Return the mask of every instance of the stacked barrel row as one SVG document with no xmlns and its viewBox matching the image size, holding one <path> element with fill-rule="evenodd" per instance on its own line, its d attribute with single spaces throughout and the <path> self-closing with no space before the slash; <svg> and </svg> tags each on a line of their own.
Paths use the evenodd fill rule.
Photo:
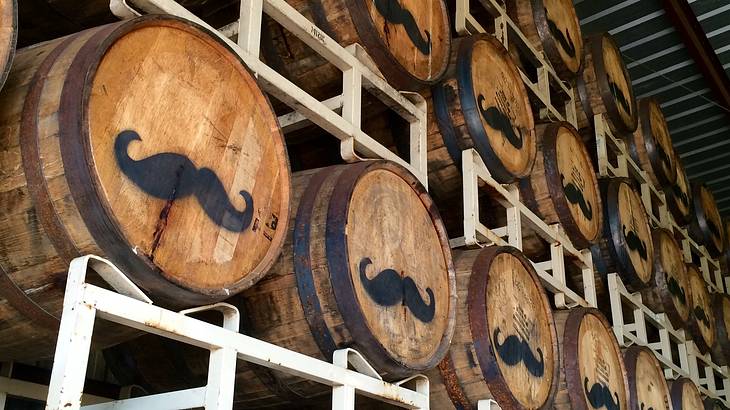
<svg viewBox="0 0 730 410">
<path fill-rule="evenodd" d="M 287 108 L 267 98 L 243 64 L 225 45 L 199 26 L 172 17 L 152 16 L 115 23 L 105 2 L 89 2 L 80 15 L 74 1 L 37 1 L 19 4 L 21 39 L 51 41 L 19 50 L 0 100 L 4 133 L 1 138 L 0 207 L 0 360 L 43 357 L 52 353 L 69 260 L 91 252 L 111 259 L 161 305 L 176 308 L 225 300 L 242 310 L 244 333 L 328 361 L 336 348 L 355 347 L 389 381 L 427 372 L 432 383 L 433 408 L 472 408 L 480 399 L 493 398 L 506 408 L 668 408 L 693 408 L 700 396 L 692 382 L 676 381 L 669 391 L 658 363 L 649 350 L 630 349 L 622 353 L 602 312 L 588 308 L 554 312 L 530 261 L 521 251 L 506 246 L 452 253 L 447 241 L 460 230 L 461 150 L 474 147 L 499 183 L 518 183 L 524 202 L 548 223 L 560 223 L 576 247 L 591 247 L 602 273 L 597 282 L 605 302 L 605 273 L 618 272 L 630 288 L 653 294 L 656 308 L 670 312 L 680 298 L 688 305 L 685 322 L 717 355 L 725 354 L 727 334 L 708 340 L 726 315 L 713 315 L 710 297 L 699 272 L 660 264 L 682 256 L 670 232 L 651 231 L 640 197 L 630 180 L 597 180 L 593 153 L 582 138 L 594 114 L 606 113 L 614 132 L 626 138 L 638 163 L 668 177 L 655 180 L 672 193 L 698 241 L 721 250 L 723 241 L 713 236 L 712 195 L 705 189 L 694 194 L 676 182 L 677 161 L 657 102 L 636 102 L 618 49 L 607 34 L 583 39 L 571 1 L 515 1 L 508 4 L 511 17 L 566 81 L 576 81 L 583 109 L 579 111 L 579 131 L 566 123 L 542 123 L 534 117 L 537 102 L 525 91 L 518 68 L 529 70 L 528 63 L 488 34 L 451 39 L 447 4 L 440 0 L 379 0 L 366 4 L 343 0 L 287 1 L 343 46 L 360 43 L 395 88 L 422 92 L 429 105 L 428 144 L 430 195 L 408 171 L 386 160 L 332 165 L 318 145 L 320 131 L 308 129 L 284 136 L 275 118 Z M 204 384 L 207 367 L 205 352 L 116 328 L 99 328 L 98 348 L 125 342 L 105 352 L 111 368 L 121 382 L 142 384 L 151 392 Z M 292 35 L 269 20 L 263 36 L 265 62 L 322 100 L 341 92 L 341 73 Z M 319 406 L 329 388 L 243 362 L 238 367 L 236 401 L 238 407 Z M 401 154 L 405 136 L 380 108 L 368 110 L 364 123 L 374 137 Z M 181 1 L 216 25 L 230 22 L 235 2 Z M 550 251 L 534 234 L 525 248 L 528 257 Z M 50 39 L 104 22 L 111 23 L 56 40 Z M 63 16 L 63 24 L 46 25 L 48 16 Z M 482 186 L 486 210 L 495 197 Z M 289 160 L 300 169 L 331 165 L 290 174 Z M 659 265 L 668 272 L 660 285 Z"/>
</svg>

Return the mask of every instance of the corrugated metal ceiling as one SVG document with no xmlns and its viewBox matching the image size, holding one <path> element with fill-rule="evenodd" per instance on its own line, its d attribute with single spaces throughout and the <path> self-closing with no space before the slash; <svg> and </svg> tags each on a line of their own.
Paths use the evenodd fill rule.
<svg viewBox="0 0 730 410">
<path fill-rule="evenodd" d="M 705 80 L 665 12 L 660 0 L 574 0 L 584 33 L 607 31 L 613 35 L 620 46 L 630 73 L 637 98 L 654 96 L 661 102 L 677 150 L 683 161 L 690 180 L 706 182 L 713 191 L 723 216 L 730 217 L 730 118 L 726 109 L 717 102 Z M 689 0 L 690 4 L 728 75 L 730 75 L 730 3 L 726 0 Z"/>
</svg>

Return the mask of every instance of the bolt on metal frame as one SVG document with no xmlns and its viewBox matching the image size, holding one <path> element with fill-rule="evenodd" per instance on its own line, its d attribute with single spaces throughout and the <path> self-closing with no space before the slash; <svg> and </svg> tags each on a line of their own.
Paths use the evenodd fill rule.
<svg viewBox="0 0 730 410">
<path fill-rule="evenodd" d="M 173 0 L 110 0 L 110 8 L 115 15 L 123 19 L 136 17 L 143 13 L 166 13 L 189 20 L 209 29 L 226 43 L 256 75 L 262 88 L 297 112 L 280 117 L 281 126 L 286 130 L 299 126 L 304 122 L 311 121 L 341 141 L 340 155 L 348 163 L 370 158 L 382 158 L 398 163 L 413 173 L 423 185 L 427 187 L 426 104 L 425 99 L 417 93 L 397 91 L 385 80 L 363 48 L 357 44 L 344 48 L 291 6 L 283 0 L 242 0 L 239 20 L 220 29 L 214 28 Z M 264 13 L 280 24 L 325 59 L 343 72 L 343 94 L 320 102 L 260 60 L 259 56 L 262 19 Z M 362 107 L 361 100 L 363 88 L 372 94 L 410 123 L 410 161 L 406 161 L 366 134 L 361 128 Z M 237 42 L 233 42 L 229 37 L 238 34 Z"/>
<path fill-rule="evenodd" d="M 429 406 L 429 382 L 425 376 L 417 375 L 395 383 L 385 382 L 360 354 L 351 348 L 335 351 L 332 364 L 239 333 L 239 312 L 233 305 L 222 303 L 176 312 L 154 306 L 148 297 L 108 260 L 91 255 L 75 258 L 70 264 L 58 339 L 46 406 L 47 410 L 80 410 L 94 324 L 99 318 L 209 350 L 210 358 L 207 385 L 202 387 L 142 397 L 84 406 L 84 410 L 108 410 L 149 408 L 160 409 L 177 409 L 203 407 L 208 410 L 232 409 L 237 360 L 244 360 L 274 370 L 291 374 L 332 387 L 332 410 L 354 410 L 356 392 L 403 408 L 428 410 Z M 224 318 L 222 327 L 193 318 L 189 314 L 205 310 L 220 312 Z M 115 291 L 108 290 L 85 282 L 88 271 L 97 272 Z M 415 389 L 406 388 L 405 385 L 415 385 Z"/>
</svg>

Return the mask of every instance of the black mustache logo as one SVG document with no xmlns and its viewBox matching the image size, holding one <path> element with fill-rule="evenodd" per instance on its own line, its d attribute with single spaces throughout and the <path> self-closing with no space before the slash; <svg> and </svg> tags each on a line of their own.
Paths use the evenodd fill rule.
<svg viewBox="0 0 730 410">
<path fill-rule="evenodd" d="M 561 180 L 562 185 L 563 183 L 564 192 L 566 197 L 571 204 L 578 204 L 583 214 L 589 221 L 592 220 L 593 213 L 592 212 L 592 204 L 584 199 L 583 192 L 575 184 L 571 183 L 565 184 L 565 178 L 563 174 L 560 174 Z"/>
<path fill-rule="evenodd" d="M 374 3 L 379 13 L 383 16 L 385 20 L 393 24 L 399 25 L 403 25 L 409 38 L 420 52 L 425 55 L 429 55 L 431 51 L 431 35 L 428 30 L 424 30 L 426 38 L 424 39 L 422 35 L 415 19 L 412 13 L 401 5 L 398 0 L 374 0 Z"/>
<path fill-rule="evenodd" d="M 548 18 L 547 21 L 548 27 L 551 34 L 557 41 L 561 47 L 570 57 L 574 58 L 576 55 L 576 49 L 568 31 L 564 33 L 558 28 L 554 21 Z M 547 17 L 547 9 L 545 9 L 545 13 Z"/>
<path fill-rule="evenodd" d="M 620 410 L 620 403 L 618 393 L 612 393 L 608 387 L 600 383 L 594 383 L 589 390 L 588 387 L 588 380 L 587 376 L 584 380 L 584 387 L 588 400 L 593 408 L 598 409 L 604 407 L 608 410 Z"/>
<path fill-rule="evenodd" d="M 672 191 L 674 195 L 685 207 L 689 207 L 689 200 L 687 192 L 683 191 L 679 185 L 675 183 L 672 187 Z"/>
<path fill-rule="evenodd" d="M 428 323 L 433 320 L 435 313 L 435 297 L 431 288 L 425 289 L 430 299 L 428 304 L 423 300 L 413 279 L 409 277 L 402 278 L 394 269 L 387 269 L 383 270 L 372 279 L 368 279 L 366 272 L 367 266 L 373 263 L 368 257 L 361 259 L 359 266 L 360 279 L 368 295 L 377 303 L 382 306 L 392 306 L 402 303 L 410 309 L 414 316 L 424 323 Z"/>
<path fill-rule="evenodd" d="M 632 230 L 627 231 L 626 227 L 627 226 L 623 225 L 623 233 L 626 239 L 627 244 L 630 250 L 638 252 L 641 258 L 646 261 L 648 257 L 647 251 L 647 247 L 644 241 L 640 239 L 636 233 Z"/>
<path fill-rule="evenodd" d="M 501 132 L 508 141 L 517 149 L 521 149 L 523 145 L 523 138 L 521 129 L 517 129 L 517 134 L 515 134 L 515 129 L 512 125 L 509 117 L 495 107 L 484 108 L 485 97 L 481 94 L 478 97 L 478 103 L 481 114 L 489 126 Z"/>
<path fill-rule="evenodd" d="M 199 203 L 210 219 L 219 226 L 233 232 L 241 232 L 248 228 L 251 223 L 254 209 L 254 202 L 250 192 L 240 190 L 240 194 L 244 199 L 246 206 L 244 211 L 237 210 L 230 200 L 223 184 L 214 172 L 208 168 L 198 169 L 194 163 L 185 156 L 174 153 L 160 153 L 141 160 L 135 160 L 129 157 L 127 150 L 130 142 L 142 140 L 137 132 L 130 130 L 120 132 L 115 141 L 114 148 L 117 163 L 124 174 L 136 185 L 146 193 L 159 199 L 170 200 L 195 195 Z"/>
<path fill-rule="evenodd" d="M 493 338 L 497 352 L 501 359 L 509 366 L 514 366 L 522 362 L 529 373 L 538 378 L 544 376 L 544 360 L 543 353 L 540 348 L 537 349 L 538 359 L 533 353 L 528 343 L 516 335 L 511 335 L 506 338 L 503 343 L 498 342 L 498 337 L 501 331 L 497 326 L 493 333 Z"/>
<path fill-rule="evenodd" d="M 686 305 L 686 294 L 685 290 L 681 287 L 674 277 L 669 276 L 667 282 L 669 292 L 673 295 L 684 305 Z"/>
<path fill-rule="evenodd" d="M 644 410 L 645 408 L 645 403 L 641 402 L 641 410 Z M 649 407 L 645 410 L 654 410 L 653 407 Z"/>
<path fill-rule="evenodd" d="M 696 318 L 702 322 L 705 326 L 705 327 L 709 327 L 709 319 L 705 311 L 701 306 L 697 305 L 694 308 L 694 314 Z"/>
<path fill-rule="evenodd" d="M 624 110 L 627 114 L 632 115 L 632 109 L 631 105 L 628 100 L 624 94 L 622 89 L 614 82 L 609 78 L 609 87 L 612 94 L 614 98 L 617 102 Z"/>
<path fill-rule="evenodd" d="M 716 238 L 720 238 L 721 237 L 721 233 L 719 227 L 712 220 L 708 219 L 707 218 L 707 222 L 708 228 L 713 236 Z"/>
<path fill-rule="evenodd" d="M 658 156 L 659 154 L 660 161 L 665 168 L 666 169 L 671 169 L 671 160 L 669 156 L 662 145 L 658 144 L 656 145 Z"/>
</svg>

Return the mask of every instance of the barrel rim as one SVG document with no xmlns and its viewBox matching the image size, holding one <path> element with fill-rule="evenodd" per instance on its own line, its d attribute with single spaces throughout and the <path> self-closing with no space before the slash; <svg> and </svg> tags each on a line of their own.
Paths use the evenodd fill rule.
<svg viewBox="0 0 730 410">
<path fill-rule="evenodd" d="M 636 368 L 638 357 L 642 352 L 649 354 L 652 359 L 652 363 L 658 371 L 661 380 L 661 384 L 664 388 L 665 403 L 668 410 L 670 402 L 669 393 L 669 388 L 663 374 L 663 370 L 653 351 L 646 346 L 632 345 L 625 350 L 624 355 L 624 361 L 626 369 L 627 380 L 629 387 L 629 408 L 633 409 L 637 409 L 641 408 L 638 398 L 637 385 Z"/>
<path fill-rule="evenodd" d="M 692 297 L 691 292 L 686 292 L 685 296 L 688 308 L 688 315 L 685 319 L 679 313 L 669 289 L 666 277 L 668 273 L 664 270 L 661 260 L 661 253 L 656 251 L 655 245 L 654 268 L 655 273 L 654 278 L 654 287 L 653 291 L 659 295 L 664 312 L 673 327 L 678 329 L 684 327 L 691 315 Z M 677 242 L 672 232 L 665 228 L 657 228 L 652 230 L 652 242 L 657 243 L 668 238 L 679 251 L 681 255 L 681 248 Z M 682 265 L 685 269 L 685 276 L 687 275 L 686 271 L 686 267 L 683 260 Z M 665 237 L 660 239 L 663 235 Z"/>
<path fill-rule="evenodd" d="M 485 34 L 479 34 L 464 38 L 460 44 L 456 59 L 456 73 L 460 103 L 466 127 L 476 150 L 479 154 L 495 180 L 503 184 L 513 183 L 519 178 L 527 176 L 531 172 L 537 153 L 534 120 L 527 90 L 521 81 L 514 85 L 523 91 L 523 102 L 528 118 L 528 126 L 532 143 L 532 153 L 525 167 L 525 171 L 520 174 L 515 174 L 506 169 L 502 161 L 492 148 L 487 132 L 482 122 L 472 77 L 472 56 L 475 44 L 480 41 L 485 41 L 501 56 L 507 68 L 512 72 L 513 78 L 520 79 L 519 71 L 513 61 L 504 45 L 491 35 Z"/>
<path fill-rule="evenodd" d="M 384 77 L 398 89 L 417 91 L 439 82 L 448 69 L 452 43 L 448 8 L 443 0 L 438 0 L 441 7 L 444 27 L 446 35 L 444 39 L 446 48 L 442 65 L 437 73 L 427 80 L 418 78 L 407 70 L 391 53 L 387 52 L 388 47 L 375 29 L 375 24 L 369 12 L 365 2 L 357 0 L 344 0 L 350 12 L 353 24 L 362 43 L 367 52 L 376 62 L 378 68 L 382 73 Z M 316 0 L 320 5 L 322 0 Z"/>
<path fill-rule="evenodd" d="M 467 301 L 469 328 L 472 337 L 475 353 L 490 392 L 499 403 L 509 408 L 523 408 L 520 403 L 513 394 L 511 387 L 504 378 L 490 340 L 489 329 L 489 321 L 486 314 L 488 309 L 485 295 L 490 277 L 489 273 L 492 262 L 500 254 L 507 253 L 519 260 L 532 280 L 538 287 L 542 307 L 547 313 L 548 326 L 552 337 L 552 348 L 555 364 L 553 368 L 552 383 L 546 400 L 539 409 L 551 409 L 558 388 L 560 367 L 559 363 L 558 338 L 551 307 L 544 289 L 532 264 L 519 249 L 509 246 L 490 246 L 480 251 L 472 266 L 468 288 Z"/>
<path fill-rule="evenodd" d="M 696 318 L 693 313 L 691 320 L 688 321 L 686 326 L 692 340 L 698 349 L 703 355 L 711 352 L 712 344 L 713 346 L 717 340 L 717 329 L 713 332 L 711 332 L 713 339 L 711 344 L 707 343 Z M 706 285 L 706 282 L 700 269 L 693 263 L 689 263 L 687 266 L 688 276 L 693 275 L 689 273 L 690 268 L 695 270 L 697 276 L 702 282 L 701 292 L 707 295 L 709 308 L 706 314 L 711 316 L 709 321 L 711 326 L 715 327 L 716 321 L 716 316 L 713 310 L 712 311 L 713 305 L 712 295 Z M 692 311 L 696 305 L 694 301 L 693 297 Z M 692 288 L 691 283 L 690 284 L 690 288 Z"/>
<path fill-rule="evenodd" d="M 91 84 L 85 80 L 94 77 L 104 56 L 114 43 L 126 35 L 141 28 L 164 25 L 197 35 L 200 39 L 222 48 L 233 63 L 239 65 L 243 75 L 247 74 L 255 81 L 252 73 L 240 57 L 222 40 L 200 25 L 177 17 L 165 15 L 147 15 L 133 19 L 110 24 L 86 41 L 69 67 L 67 80 L 63 87 L 59 112 L 59 137 L 68 143 L 61 144 L 62 156 L 74 200 L 92 236 L 102 250 L 124 271 L 133 277 L 134 281 L 153 294 L 157 299 L 170 306 L 184 306 L 193 304 L 210 303 L 224 299 L 249 287 L 264 276 L 280 254 L 289 221 L 290 171 L 282 133 L 268 98 L 262 91 L 258 97 L 260 103 L 267 105 L 272 114 L 272 130 L 276 129 L 281 143 L 278 154 L 281 160 L 281 171 L 286 174 L 281 183 L 282 202 L 279 223 L 281 227 L 273 236 L 272 244 L 260 262 L 248 275 L 236 282 L 219 289 L 202 289 L 165 275 L 161 269 L 146 256 L 136 253 L 124 235 L 121 226 L 103 193 L 99 176 L 94 172 L 88 125 Z M 81 149 L 72 149 L 73 145 Z"/>
<path fill-rule="evenodd" d="M 576 129 L 569 122 L 559 122 L 548 125 L 543 134 L 542 152 L 545 157 L 544 166 L 548 189 L 562 227 L 566 232 L 574 245 L 582 249 L 587 248 L 600 239 L 603 223 L 603 205 L 595 169 L 588 150 L 582 138 Z M 561 129 L 567 129 L 579 143 L 582 149 L 584 156 L 591 168 L 590 176 L 597 193 L 594 214 L 598 220 L 598 228 L 594 238 L 588 238 L 578 227 L 571 211 L 570 204 L 561 188 L 562 184 L 557 164 L 557 138 Z"/>
<path fill-rule="evenodd" d="M 703 183 L 691 182 L 692 198 L 693 220 L 693 224 L 697 223 L 698 233 L 701 235 L 702 243 L 712 256 L 718 256 L 722 250 L 717 248 L 713 238 L 709 231 L 708 216 L 705 208 L 702 202 L 702 198 L 701 194 L 702 190 L 707 191 L 711 197 L 713 202 L 713 206 L 717 209 L 717 204 L 714 197 L 714 194 L 707 185 Z M 724 233 L 724 229 L 720 229 L 720 239 L 723 244 L 726 242 Z"/>
<path fill-rule="evenodd" d="M 680 171 L 683 175 L 685 181 L 689 182 L 682 160 L 677 156 L 675 159 L 675 167 L 677 176 L 674 183 L 669 186 L 663 188 L 665 195 L 667 206 L 675 222 L 680 226 L 686 226 L 689 224 L 692 213 L 693 195 L 691 185 L 687 191 L 688 201 L 687 211 L 684 214 L 677 205 L 680 200 L 674 192 L 674 187 L 677 186 L 677 182 L 679 179 Z"/>
<path fill-rule="evenodd" d="M 603 53 L 603 39 L 608 40 L 616 50 L 620 50 L 613 37 L 607 32 L 590 35 L 587 42 L 591 50 L 591 54 L 593 59 L 593 65 L 596 71 L 596 80 L 599 84 L 599 92 L 608 117 L 610 121 L 617 129 L 630 133 L 636 130 L 638 123 L 638 117 L 636 107 L 636 101 L 631 79 L 625 64 L 622 60 L 621 68 L 624 76 L 627 81 L 630 95 L 630 100 L 633 104 L 630 124 L 626 124 L 621 117 L 610 89 Z"/>
<path fill-rule="evenodd" d="M 652 169 L 646 171 L 651 173 L 655 178 L 661 187 L 670 186 L 676 181 L 677 175 L 676 156 L 672 147 L 671 157 L 672 165 L 672 176 L 667 176 L 663 171 L 662 164 L 657 149 L 657 139 L 653 132 L 651 121 L 651 109 L 654 104 L 657 107 L 666 126 L 666 121 L 662 110 L 657 99 L 653 97 L 647 97 L 637 101 L 639 121 L 633 138 L 628 138 L 631 155 L 636 159 L 640 157 L 636 145 L 639 139 L 643 142 L 646 155 Z M 636 133 L 642 134 L 639 138 L 635 137 Z"/>
<path fill-rule="evenodd" d="M 554 38 L 550 32 L 548 22 L 546 10 L 544 4 L 544 0 L 531 0 L 530 3 L 532 10 L 533 20 L 544 51 L 549 61 L 557 73 L 569 79 L 576 77 L 581 71 L 584 65 L 583 52 L 583 39 L 577 14 L 574 7 L 571 16 L 579 30 L 579 37 L 575 40 L 581 44 L 576 49 L 576 53 L 578 57 L 579 63 L 575 71 L 570 69 L 563 59 Z"/>
<path fill-rule="evenodd" d="M 701 397 L 699 390 L 696 385 L 692 380 L 687 378 L 682 375 L 671 384 L 670 393 L 672 405 L 672 408 L 677 410 L 682 409 L 682 401 L 684 385 L 687 383 L 691 384 L 697 392 L 699 397 Z"/>
<path fill-rule="evenodd" d="M 730 295 L 725 293 L 717 292 L 713 294 L 712 305 L 714 313 L 716 334 L 715 343 L 713 347 L 713 358 L 720 364 L 728 364 L 730 361 L 730 329 L 727 328 L 725 322 L 725 313 L 723 305 L 726 299 L 730 300 Z"/>
<path fill-rule="evenodd" d="M 629 388 L 623 356 L 611 326 L 604 314 L 597 308 L 577 307 L 570 310 L 564 327 L 562 348 L 563 368 L 569 397 L 572 405 L 577 408 L 587 410 L 583 383 L 580 373 L 580 365 L 578 361 L 579 341 L 579 332 L 584 317 L 588 315 L 592 315 L 596 317 L 607 330 L 611 336 L 609 342 L 618 360 L 623 383 L 624 397 L 628 403 Z"/>
</svg>

